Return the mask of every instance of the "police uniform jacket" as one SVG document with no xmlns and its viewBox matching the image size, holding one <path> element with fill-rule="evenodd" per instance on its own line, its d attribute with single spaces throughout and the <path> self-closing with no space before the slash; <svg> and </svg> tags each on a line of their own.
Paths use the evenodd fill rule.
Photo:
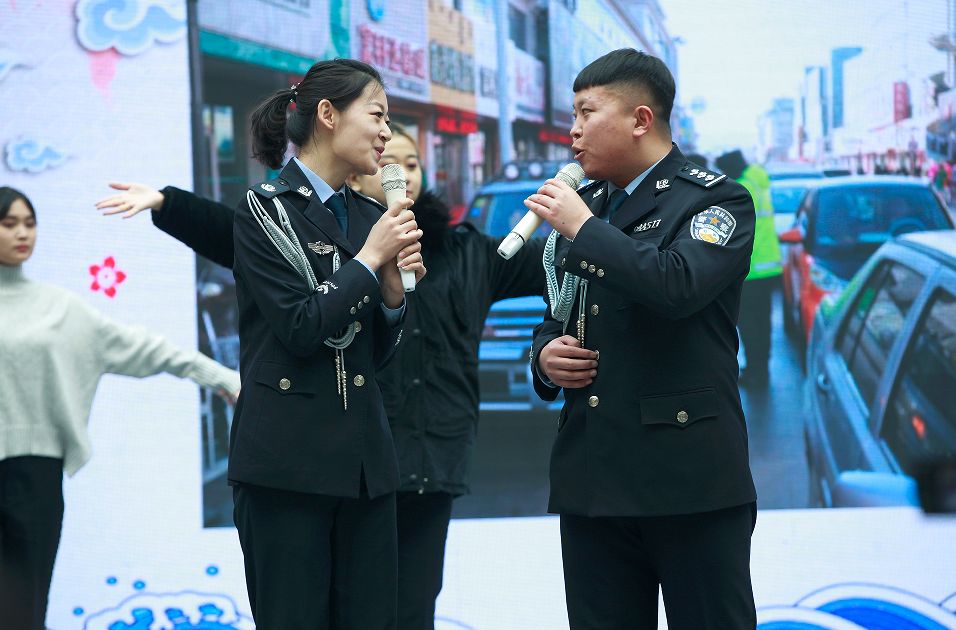
<svg viewBox="0 0 956 630">
<path fill-rule="evenodd" d="M 601 353 L 594 383 L 584 388 L 566 389 L 551 460 L 550 512 L 591 516 L 656 516 L 705 512 L 755 501 L 755 491 L 749 467 L 747 432 L 737 385 L 737 345 L 736 324 L 742 284 L 748 272 L 754 234 L 754 208 L 749 194 L 741 185 L 689 163 L 675 146 L 627 198 L 608 224 L 597 217 L 587 220 L 571 243 L 562 238 L 555 257 L 558 279 L 568 272 L 589 280 L 585 305 L 586 347 Z M 536 366 L 542 347 L 562 334 L 562 323 L 552 319 L 550 309 L 535 332 L 531 359 Z M 608 193 L 606 182 L 596 181 L 578 191 L 595 214 L 599 214 Z M 539 368 L 533 370 L 535 390 L 546 400 L 554 400 L 560 390 L 543 381 Z M 579 304 L 572 308 L 567 334 L 575 335 Z"/>
<path fill-rule="evenodd" d="M 398 485 L 398 466 L 375 373 L 397 346 L 401 330 L 386 324 L 378 281 L 354 256 L 385 209 L 377 202 L 347 190 L 346 195 L 349 210 L 348 235 L 342 233 L 331 211 L 324 206 L 298 166 L 291 161 L 275 180 L 252 187 L 272 219 L 279 224 L 272 198 L 280 199 L 320 285 L 314 292 L 263 232 L 246 202 L 239 203 L 234 220 L 234 271 L 239 311 L 241 393 L 235 411 L 231 437 L 228 476 L 231 483 L 245 483 L 281 489 L 345 497 L 360 497 L 363 473 L 370 498 L 394 491 Z M 347 411 L 337 390 L 335 351 L 323 343 L 354 321 L 361 327 L 345 354 Z M 333 274 L 331 246 L 337 246 L 342 260 L 340 269 Z"/>
<path fill-rule="evenodd" d="M 501 239 L 480 233 L 473 225 L 465 223 L 449 228 L 437 244 L 430 245 L 423 240 L 423 254 L 428 265 L 428 277 L 408 298 L 403 340 L 394 359 L 377 374 L 399 461 L 401 492 L 446 492 L 457 496 L 469 492 L 469 475 L 479 416 L 478 348 L 489 309 L 496 300 L 541 293 L 544 282 L 541 260 L 544 239 L 533 239 L 507 262 L 496 253 Z M 151 214 L 155 225 L 201 255 L 227 268 L 233 268 L 233 209 L 174 187 L 165 187 L 163 207 Z M 442 201 L 428 191 L 422 192 L 412 209 L 417 213 L 449 214 Z M 239 212 L 249 212 L 243 204 Z"/>
</svg>

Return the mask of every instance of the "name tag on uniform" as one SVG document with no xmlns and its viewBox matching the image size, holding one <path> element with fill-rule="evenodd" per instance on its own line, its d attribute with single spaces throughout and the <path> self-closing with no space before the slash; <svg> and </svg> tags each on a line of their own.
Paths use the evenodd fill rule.
<svg viewBox="0 0 956 630">
<path fill-rule="evenodd" d="M 661 224 L 662 220 L 660 219 L 656 219 L 638 225 L 633 228 L 633 232 L 636 233 L 642 232 L 656 228 Z"/>
</svg>

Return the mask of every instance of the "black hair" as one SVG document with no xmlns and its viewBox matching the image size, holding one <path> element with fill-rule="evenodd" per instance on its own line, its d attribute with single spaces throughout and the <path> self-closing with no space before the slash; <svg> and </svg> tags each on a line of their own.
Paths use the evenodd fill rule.
<svg viewBox="0 0 956 630">
<path fill-rule="evenodd" d="M 662 128 L 670 134 L 670 119 L 676 92 L 675 80 L 664 62 L 658 58 L 632 48 L 625 48 L 612 51 L 593 61 L 578 73 L 572 88 L 575 93 L 592 87 L 620 85 L 636 88 L 646 93 L 650 100 L 649 104 L 657 119 L 662 122 Z"/>
<path fill-rule="evenodd" d="M 20 191 L 11 187 L 3 186 L 0 189 L 0 219 L 6 218 L 14 202 L 18 200 L 23 201 L 29 210 L 35 222 L 36 219 L 36 212 L 30 200 Z"/>
<path fill-rule="evenodd" d="M 739 149 L 725 153 L 715 159 L 715 164 L 720 171 L 732 179 L 739 179 L 748 165 L 743 154 Z"/>
<path fill-rule="evenodd" d="M 270 168 L 280 168 L 289 140 L 301 147 L 309 141 L 315 129 L 315 117 L 318 103 L 326 98 L 338 110 L 344 110 L 359 97 L 372 80 L 384 87 L 382 76 L 372 66 L 360 61 L 349 59 L 334 59 L 315 63 L 308 71 L 302 81 L 295 86 L 278 91 L 259 105 L 251 115 L 253 157 Z M 290 103 L 295 103 L 295 108 L 290 110 Z"/>
</svg>

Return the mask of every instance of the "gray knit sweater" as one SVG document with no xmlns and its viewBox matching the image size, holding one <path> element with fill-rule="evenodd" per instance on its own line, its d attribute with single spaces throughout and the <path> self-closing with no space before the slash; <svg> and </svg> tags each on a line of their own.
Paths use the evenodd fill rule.
<svg viewBox="0 0 956 630">
<path fill-rule="evenodd" d="M 16 456 L 31 455 L 63 458 L 65 472 L 71 476 L 89 460 L 91 449 L 87 428 L 92 401 L 101 375 L 109 373 L 140 377 L 166 372 L 218 390 L 238 392 L 240 383 L 238 374 L 195 351 L 179 349 L 161 337 L 142 328 L 120 324 L 107 318 L 71 292 L 51 285 L 32 282 L 23 276 L 21 268 L 0 265 L 0 460 Z"/>
</svg>

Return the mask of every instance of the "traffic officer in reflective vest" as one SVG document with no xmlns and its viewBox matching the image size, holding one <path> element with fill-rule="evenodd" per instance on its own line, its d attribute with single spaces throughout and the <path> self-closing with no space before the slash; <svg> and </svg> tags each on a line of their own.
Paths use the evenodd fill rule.
<svg viewBox="0 0 956 630">
<path fill-rule="evenodd" d="M 717 158 L 715 162 L 721 171 L 744 186 L 752 196 L 756 210 L 755 237 L 750 269 L 742 291 L 739 324 L 747 364 L 740 377 L 740 385 L 754 389 L 765 388 L 769 381 L 769 364 L 772 334 L 771 325 L 773 291 L 778 286 L 782 271 L 781 250 L 775 226 L 769 176 L 764 168 L 756 164 L 748 164 L 740 150 L 734 150 Z"/>
<path fill-rule="evenodd" d="M 748 272 L 754 234 L 754 208 L 749 193 L 736 182 L 690 163 L 672 143 L 669 122 L 675 91 L 674 78 L 661 60 L 630 48 L 610 52 L 584 68 L 574 82 L 573 152 L 592 183 L 578 190 L 551 179 L 525 203 L 562 236 L 546 248 L 545 259 L 549 271 L 548 312 L 536 329 L 531 357 L 536 391 L 546 400 L 554 400 L 563 387 L 565 400 L 552 453 L 550 511 L 559 515 L 570 628 L 602 630 L 657 628 L 658 587 L 662 590 L 669 628 L 678 630 L 755 628 L 756 618 L 749 569 L 750 542 L 756 515 L 756 497 L 748 460 L 747 430 L 737 387 L 737 318 L 741 287 Z"/>
</svg>

